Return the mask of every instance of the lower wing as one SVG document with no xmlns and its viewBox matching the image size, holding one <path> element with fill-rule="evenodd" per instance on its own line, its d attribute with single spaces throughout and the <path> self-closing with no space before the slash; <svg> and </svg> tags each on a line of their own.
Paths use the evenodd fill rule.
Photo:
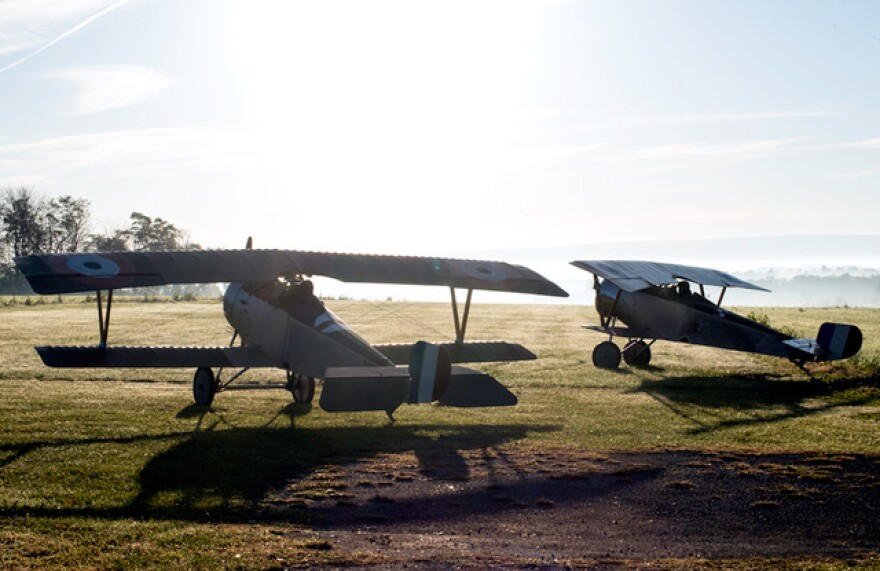
<svg viewBox="0 0 880 571">
<path fill-rule="evenodd" d="M 79 368 L 175 368 L 220 367 L 274 367 L 279 366 L 254 347 L 131 347 L 69 346 L 42 346 L 35 348 L 46 366 L 54 367 Z"/>
</svg>

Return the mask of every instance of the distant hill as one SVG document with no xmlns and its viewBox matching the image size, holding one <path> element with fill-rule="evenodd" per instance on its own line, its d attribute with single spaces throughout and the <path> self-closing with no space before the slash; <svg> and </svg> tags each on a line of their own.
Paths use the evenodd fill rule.
<svg viewBox="0 0 880 571">
<path fill-rule="evenodd" d="M 772 293 L 757 292 L 745 290 L 733 292 L 727 298 L 729 304 L 810 307 L 845 306 L 880 307 L 880 270 L 856 269 L 852 271 L 842 268 L 839 274 L 828 273 L 833 269 L 825 267 L 825 274 L 816 274 L 806 271 L 792 275 L 790 270 L 772 269 L 765 272 L 755 271 L 739 274 L 745 279 L 763 287 L 770 289 Z"/>
<path fill-rule="evenodd" d="M 856 236 L 835 235 L 831 236 L 803 235 L 797 236 L 744 237 L 701 240 L 606 242 L 554 247 L 514 248 L 492 251 L 460 253 L 473 257 L 492 257 L 526 265 L 555 281 L 572 295 L 568 303 L 592 304 L 592 292 L 589 275 L 570 266 L 568 262 L 579 259 L 620 259 L 662 261 L 714 268 L 729 272 L 772 290 L 772 293 L 732 290 L 725 295 L 725 304 L 776 306 L 851 306 L 880 307 L 880 235 Z"/>
</svg>

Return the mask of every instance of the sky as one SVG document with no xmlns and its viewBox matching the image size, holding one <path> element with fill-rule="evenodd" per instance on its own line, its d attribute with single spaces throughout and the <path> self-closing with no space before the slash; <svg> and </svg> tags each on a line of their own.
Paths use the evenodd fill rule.
<svg viewBox="0 0 880 571">
<path fill-rule="evenodd" d="M 675 243 L 716 241 L 724 246 L 703 262 L 723 269 L 739 238 L 799 236 L 814 244 L 824 236 L 848 237 L 851 245 L 880 232 L 880 3 L 873 1 L 546 1 L 469 1 L 63 0 L 0 0 L 0 188 L 27 186 L 48 197 L 66 194 L 89 199 L 96 230 L 120 228 L 133 210 L 164 218 L 189 231 L 192 240 L 208 247 L 240 247 L 253 235 L 256 247 L 490 258 L 532 265 L 553 279 L 568 280 L 577 273 L 563 261 L 595 257 L 640 258 L 646 244 L 667 244 L 665 262 L 703 261 L 676 259 Z"/>
</svg>

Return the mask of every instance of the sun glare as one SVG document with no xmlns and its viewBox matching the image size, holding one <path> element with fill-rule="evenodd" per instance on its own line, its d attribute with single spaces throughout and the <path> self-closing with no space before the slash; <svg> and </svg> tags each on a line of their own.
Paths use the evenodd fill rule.
<svg viewBox="0 0 880 571">
<path fill-rule="evenodd" d="M 464 197 L 488 182 L 514 136 L 511 115 L 523 112 L 534 63 L 534 18 L 529 5 L 504 2 L 463 3 L 454 10 L 450 3 L 372 2 L 259 3 L 232 2 L 229 13 L 229 58 L 248 89 L 249 117 L 262 142 L 260 152 L 279 169 L 280 179 L 316 191 L 342 193 L 353 199 L 378 193 L 385 199 L 403 198 L 415 188 L 457 193 Z"/>
</svg>

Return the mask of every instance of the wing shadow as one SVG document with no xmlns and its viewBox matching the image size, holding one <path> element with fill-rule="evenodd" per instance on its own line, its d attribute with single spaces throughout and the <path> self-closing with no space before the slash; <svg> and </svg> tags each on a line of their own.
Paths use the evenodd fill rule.
<svg viewBox="0 0 880 571">
<path fill-rule="evenodd" d="M 845 378 L 834 382 L 783 380 L 783 375 L 763 374 L 751 374 L 708 378 L 701 376 L 680 376 L 657 380 L 643 380 L 639 386 L 631 391 L 646 393 L 671 411 L 694 424 L 687 434 L 698 434 L 737 427 L 773 423 L 793 418 L 809 416 L 844 406 L 861 406 L 876 400 L 876 394 L 865 394 L 818 404 L 808 402 L 820 397 L 831 397 L 835 394 L 862 385 L 860 381 Z M 749 415 L 745 417 L 727 418 L 723 413 L 726 409 Z"/>
<path fill-rule="evenodd" d="M 463 453 L 494 448 L 525 437 L 529 433 L 555 430 L 559 427 L 518 424 L 503 426 L 472 424 L 456 426 L 442 425 L 302 428 L 296 425 L 298 417 L 308 413 L 311 407 L 290 403 L 260 427 L 236 427 L 225 419 L 221 409 L 187 407 L 178 413 L 178 418 L 199 418 L 195 431 L 118 438 L 36 441 L 0 447 L 7 454 L 0 463 L 0 470 L 36 450 L 82 446 L 86 444 L 140 444 L 147 441 L 169 441 L 171 445 L 149 459 L 136 476 L 141 491 L 125 505 L 98 507 L 7 507 L 1 511 L 5 516 L 26 515 L 54 518 L 74 517 L 175 519 L 197 521 L 245 521 L 255 518 L 306 522 L 310 517 L 305 509 L 287 509 L 275 514 L 266 512 L 265 499 L 272 493 L 322 468 L 371 459 L 384 454 L 413 453 L 423 473 L 431 479 L 465 480 L 471 475 Z"/>
<path fill-rule="evenodd" d="M 551 427 L 466 425 L 457 427 L 437 426 L 334 427 L 309 429 L 293 428 L 295 414 L 288 405 L 284 413 L 290 417 L 291 427 L 235 428 L 214 429 L 224 423 L 221 419 L 150 459 L 139 475 L 141 492 L 127 507 L 143 516 L 203 519 L 218 511 L 225 517 L 251 517 L 260 502 L 273 490 L 283 489 L 287 484 L 324 467 L 359 461 L 383 454 L 413 452 L 425 473 L 440 479 L 467 479 L 469 470 L 462 456 L 463 451 L 491 448 L 525 437 L 528 432 L 553 429 Z M 434 471 L 437 464 L 443 465 L 441 471 Z M 286 518 L 297 514 L 285 513 Z"/>
</svg>

